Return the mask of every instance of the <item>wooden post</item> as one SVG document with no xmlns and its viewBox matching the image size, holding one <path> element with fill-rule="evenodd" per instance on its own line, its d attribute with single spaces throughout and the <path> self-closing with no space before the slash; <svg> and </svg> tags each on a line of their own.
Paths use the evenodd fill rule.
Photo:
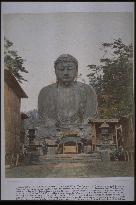
<svg viewBox="0 0 136 205">
<path fill-rule="evenodd" d="M 131 116 L 130 121 L 130 122 L 132 133 L 133 141 L 134 139 L 134 130 L 132 118 Z"/>
<path fill-rule="evenodd" d="M 124 153 L 125 157 L 125 161 L 127 161 L 126 158 L 126 150 Z"/>
<path fill-rule="evenodd" d="M 133 160 L 133 150 L 131 153 L 131 160 Z"/>
<path fill-rule="evenodd" d="M 129 153 L 129 159 L 131 162 L 132 159 L 131 150 Z"/>
<path fill-rule="evenodd" d="M 126 151 L 127 155 L 127 161 L 129 161 L 129 155 L 128 151 Z"/>
<path fill-rule="evenodd" d="M 57 146 L 57 154 L 59 154 L 59 143 Z"/>
<path fill-rule="evenodd" d="M 115 125 L 116 138 L 116 146 L 118 150 L 118 141 L 117 130 L 117 126 Z"/>
<path fill-rule="evenodd" d="M 95 122 L 93 122 L 92 126 L 93 132 L 92 133 L 94 134 L 92 134 L 94 137 L 92 145 L 92 150 L 95 151 L 96 147 L 96 129 Z"/>
<path fill-rule="evenodd" d="M 62 144 L 63 148 L 62 150 L 62 154 L 64 154 L 64 144 Z"/>
<path fill-rule="evenodd" d="M 11 157 L 10 163 L 11 167 L 14 167 L 14 154 L 12 154 Z"/>
<path fill-rule="evenodd" d="M 16 162 L 15 166 L 17 167 L 19 162 L 19 154 L 17 154 L 16 158 Z"/>
<path fill-rule="evenodd" d="M 76 154 L 78 154 L 78 144 L 76 139 Z"/>
</svg>

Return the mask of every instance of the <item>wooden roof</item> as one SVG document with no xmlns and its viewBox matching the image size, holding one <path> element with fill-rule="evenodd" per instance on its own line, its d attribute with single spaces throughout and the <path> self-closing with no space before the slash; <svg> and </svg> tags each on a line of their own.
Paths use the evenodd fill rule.
<svg viewBox="0 0 136 205">
<path fill-rule="evenodd" d="M 74 136 L 72 135 L 77 136 L 79 135 L 79 132 L 75 131 L 63 131 L 62 134 L 64 136 Z"/>
<path fill-rule="evenodd" d="M 29 118 L 27 114 L 22 112 L 21 113 L 21 119 L 25 119 Z"/>
<path fill-rule="evenodd" d="M 4 69 L 4 79 L 7 83 L 9 87 L 13 89 L 14 91 L 18 96 L 18 97 L 23 98 L 28 98 L 28 97 L 24 91 L 21 87 L 20 85 L 14 76 L 8 69 Z"/>
<path fill-rule="evenodd" d="M 105 122 L 110 123 L 118 123 L 120 121 L 117 119 L 92 119 L 94 120 L 90 120 L 89 123 L 92 123 L 90 122 L 95 123 L 95 122 L 98 123 L 107 123 Z"/>
<path fill-rule="evenodd" d="M 68 142 L 75 142 L 79 143 L 80 142 L 81 144 L 80 137 L 63 137 L 60 142 L 60 144 L 62 144 Z"/>
</svg>

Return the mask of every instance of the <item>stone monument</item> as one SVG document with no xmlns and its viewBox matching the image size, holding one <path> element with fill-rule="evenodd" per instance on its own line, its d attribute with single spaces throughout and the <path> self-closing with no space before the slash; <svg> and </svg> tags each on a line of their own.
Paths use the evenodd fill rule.
<svg viewBox="0 0 136 205">
<path fill-rule="evenodd" d="M 54 64 L 55 71 L 56 77 L 56 83 L 47 86 L 41 89 L 38 98 L 38 111 L 40 116 L 42 120 L 42 124 L 47 128 L 52 130 L 57 129 L 71 129 L 76 130 L 80 125 L 87 124 L 90 119 L 94 118 L 97 114 L 97 99 L 96 94 L 94 90 L 91 86 L 77 81 L 78 67 L 78 61 L 72 55 L 66 54 L 61 54 L 57 59 Z"/>
</svg>

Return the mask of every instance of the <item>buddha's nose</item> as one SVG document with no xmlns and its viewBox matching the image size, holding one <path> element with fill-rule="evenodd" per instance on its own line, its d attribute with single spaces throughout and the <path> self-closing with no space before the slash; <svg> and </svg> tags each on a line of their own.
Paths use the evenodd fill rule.
<svg viewBox="0 0 136 205">
<path fill-rule="evenodd" d="M 68 70 L 69 69 L 65 68 L 64 73 L 64 75 L 68 75 Z"/>
</svg>

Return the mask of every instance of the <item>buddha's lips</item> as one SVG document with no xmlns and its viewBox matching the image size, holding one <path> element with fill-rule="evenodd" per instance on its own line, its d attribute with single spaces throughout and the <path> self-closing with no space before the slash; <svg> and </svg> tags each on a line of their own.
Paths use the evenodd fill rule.
<svg viewBox="0 0 136 205">
<path fill-rule="evenodd" d="M 71 77 L 67 76 L 64 76 L 65 79 L 66 77 L 66 79 Z"/>
<path fill-rule="evenodd" d="M 71 77 L 65 77 L 62 79 L 67 80 L 71 79 L 69 78 Z"/>
</svg>

